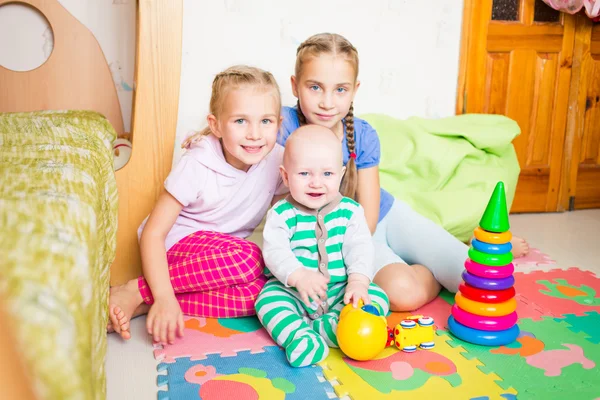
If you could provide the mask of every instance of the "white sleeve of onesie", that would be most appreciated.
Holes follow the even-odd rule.
[[[347,226],[342,247],[342,253],[344,258],[344,262],[346,266],[347,274],[358,273],[365,275],[372,281],[375,273],[374,262],[374,250],[371,233],[367,223],[363,208],[360,205],[353,214]]]
[[[269,270],[280,282],[289,287],[287,282],[290,275],[299,268],[304,267],[294,254],[291,248],[290,241],[292,234],[285,221],[284,217],[276,213],[273,208],[267,214],[266,222],[263,231],[263,256],[266,266]]]

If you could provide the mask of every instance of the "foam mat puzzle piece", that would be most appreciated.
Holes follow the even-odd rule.
[[[161,400],[200,399],[200,393],[205,394],[207,390],[217,391],[211,387],[228,384],[236,384],[240,388],[245,388],[247,392],[253,389],[259,397],[252,397],[266,400],[277,399],[296,400],[313,399],[317,400],[335,397],[331,384],[324,379],[320,367],[293,368],[288,363],[283,350],[277,347],[268,347],[264,353],[255,354],[245,351],[240,353],[234,358],[223,358],[216,355],[210,355],[204,360],[192,360],[188,358],[179,358],[173,363],[162,363],[156,368],[160,371],[167,371],[167,375],[160,375],[157,383],[159,387],[167,386],[167,390],[160,390],[157,397]],[[239,391],[236,400],[246,400],[251,397],[245,397]],[[224,396],[208,398],[222,398]]]
[[[556,261],[546,254],[541,252],[539,249],[534,248],[530,248],[529,252],[526,256],[513,259],[513,263],[515,266],[524,265],[541,265],[556,264]]]
[[[248,350],[254,353],[263,352],[266,347],[277,346],[262,326],[258,329],[245,332],[228,328],[207,330],[206,328],[214,325],[219,321],[200,318],[188,318],[185,322],[184,338],[178,338],[174,344],[161,345],[155,344],[154,357],[160,362],[173,363],[177,357],[189,357],[193,360],[205,359],[208,354],[219,354],[223,357],[233,357],[240,351]],[[198,321],[197,326],[194,320]]]
[[[459,346],[467,351],[461,355],[470,360],[478,360],[481,364],[480,369],[486,373],[494,373],[503,378],[498,384],[505,389],[511,388],[517,390],[519,400],[547,398],[557,399],[559,398],[574,399],[574,393],[581,394],[582,398],[591,399],[600,394],[600,347],[589,343],[585,334],[572,332],[566,324],[556,322],[553,318],[544,317],[539,321],[524,319],[519,320],[522,336],[519,341],[508,346],[496,347],[478,346],[453,338],[448,342],[452,346]],[[543,342],[542,346],[531,351],[534,339]],[[523,337],[533,338],[526,343]],[[549,376],[558,372],[558,376]],[[578,351],[584,353],[578,355]]]
[[[595,344],[600,344],[600,315],[597,311],[585,312],[586,316],[579,316],[572,314],[567,314],[562,318],[556,318],[556,322],[563,322],[568,325],[568,329],[576,333],[581,332],[585,333],[587,336],[587,340]]]
[[[515,286],[519,308],[516,310],[519,317],[539,319],[543,316],[559,317],[565,314],[585,315],[585,311],[600,311],[600,280],[594,273],[576,268],[570,268],[566,270],[555,269],[548,271],[539,271],[524,273],[515,272]]]
[[[345,362],[357,376],[381,393],[388,393],[392,391],[409,391],[423,386],[431,377],[436,376],[440,377],[455,387],[462,383],[454,362],[443,355],[434,351],[424,351],[414,354],[402,352],[392,348],[387,348],[374,359],[366,361],[356,361],[346,358]]]
[[[349,398],[353,400],[396,399],[404,395],[408,396],[412,399],[453,398],[467,399],[487,396],[491,399],[504,399],[503,394],[511,394],[516,395],[516,391],[512,389],[504,390],[495,383],[501,378],[494,374],[486,374],[477,367],[481,364],[476,360],[469,360],[460,354],[466,350],[456,347],[452,347],[446,343],[450,340],[445,331],[438,330],[435,339],[436,347],[432,351],[442,355],[453,362],[461,381],[447,380],[440,376],[432,375],[421,387],[407,391],[391,390],[387,393],[383,393],[370,385],[364,380],[349,366],[342,353],[336,349],[331,349],[329,357],[320,364],[323,368],[323,374],[328,381],[332,382],[336,394],[341,398]],[[391,352],[399,351],[388,347],[382,356],[386,356]],[[409,354],[413,357],[419,357],[422,350]]]
[[[516,294],[515,298],[517,302],[517,309],[516,311],[519,318],[530,318],[536,320],[540,320],[543,316],[554,317],[558,317],[558,315],[554,314],[550,309],[545,309],[528,298],[520,294]]]
[[[261,329],[262,327],[256,316],[233,318],[218,318],[220,319],[211,318],[184,316],[184,324],[186,329],[192,329],[219,337],[230,337],[236,334],[252,332]]]

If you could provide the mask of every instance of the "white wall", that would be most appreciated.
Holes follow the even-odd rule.
[[[288,79],[293,72],[296,47],[310,35],[325,31],[339,33],[348,38],[358,50],[360,59],[360,76],[361,86],[355,102],[355,110],[358,115],[370,112],[382,113],[402,118],[411,116],[440,117],[454,114],[458,69],[462,6],[463,0],[234,0],[210,1],[184,0],[184,21],[182,67],[178,126],[174,162],[179,159],[181,141],[189,131],[199,129],[204,125],[210,94],[210,87],[215,74],[231,65],[239,63],[254,65],[270,71],[274,74],[282,90],[284,105],[295,104]]]
[[[98,41],[110,66],[121,106],[124,122],[125,131],[129,133],[132,107],[135,54],[135,0],[58,0],[66,9],[92,32]],[[53,37],[46,20],[39,14],[24,6],[13,3],[0,7],[0,65],[15,70],[29,70],[42,64],[49,56],[53,46]]]
[[[295,104],[288,78],[293,72],[296,47],[311,34],[327,31],[339,33],[347,37],[357,48],[361,59],[359,79],[362,83],[355,104],[356,113],[379,112],[402,118],[414,115],[430,117],[448,116],[454,113],[458,67],[462,0],[212,0],[208,1],[184,0],[184,26],[181,87],[175,161],[180,155],[179,144],[187,132],[202,128],[208,108],[211,81],[216,73],[235,63],[244,63],[258,66],[273,72],[281,87],[285,105]],[[62,5],[91,30],[98,40],[111,67],[120,100],[126,132],[130,129],[135,49],[135,0],[58,0]],[[15,63],[17,68],[30,62],[43,62],[45,53],[49,54],[52,39],[42,18],[25,19],[21,6],[11,4],[0,8],[0,64]],[[19,40],[9,40],[16,35]]]

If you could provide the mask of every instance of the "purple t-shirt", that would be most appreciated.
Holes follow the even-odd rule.
[[[379,165],[380,161],[380,142],[376,131],[364,120],[354,117],[356,164],[358,170]],[[282,109],[283,122],[279,133],[278,142],[283,146],[292,132],[299,128],[300,124],[297,113],[296,107],[284,107]],[[393,196],[382,188],[380,190],[380,204],[379,221],[381,221],[389,211],[394,201]],[[350,155],[347,146],[346,136],[344,133],[342,144],[344,165],[348,162]]]
[[[173,226],[165,239],[165,247],[168,251],[174,244],[192,233],[203,230],[223,233],[233,236],[245,238],[251,235],[269,209],[273,196],[283,194],[288,192],[281,179],[279,168],[283,161],[284,148],[276,144],[273,149],[265,158],[245,172],[230,165],[225,159],[219,139],[211,134],[203,138],[183,154],[180,160],[170,173],[164,183],[165,188],[183,207]],[[138,230],[138,241],[147,221],[147,217]]]

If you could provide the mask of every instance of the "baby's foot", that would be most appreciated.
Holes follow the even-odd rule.
[[[285,349],[287,359],[292,367],[303,367],[316,364],[327,358],[329,352],[329,348],[322,337],[312,332],[310,334],[306,334],[301,336],[290,342]]]
[[[529,245],[527,241],[525,239],[518,237],[513,236],[512,241],[511,239],[512,249],[512,253],[514,258],[517,258],[525,256],[529,253]]]
[[[136,309],[144,302],[138,289],[137,280],[132,280],[124,285],[110,288],[109,309],[110,324],[107,328],[107,332],[114,331],[118,333],[125,339],[130,339],[131,335],[129,330],[131,317],[133,317]]]

